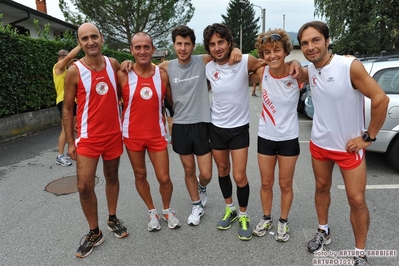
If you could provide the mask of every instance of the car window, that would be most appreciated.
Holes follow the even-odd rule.
[[[399,94],[399,68],[386,68],[375,73],[373,77],[387,94]]]

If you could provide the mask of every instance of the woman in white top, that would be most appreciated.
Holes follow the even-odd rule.
[[[307,71],[303,72],[298,79],[294,78],[290,74],[290,67],[285,61],[285,57],[289,55],[292,49],[292,45],[286,32],[280,29],[276,29],[260,34],[257,39],[256,46],[259,57],[266,61],[267,66],[261,68],[251,75],[250,82],[261,82],[262,86],[262,111],[259,122],[258,141],[258,162],[261,178],[261,185],[260,194],[263,211],[263,216],[260,222],[253,230],[253,234],[259,236],[265,235],[267,231],[272,228],[272,218],[271,214],[273,195],[273,190],[275,167],[278,161],[279,171],[279,182],[281,194],[281,207],[277,231],[275,235],[275,240],[285,242],[289,240],[288,214],[293,200],[293,190],[292,186],[296,162],[300,151],[298,138],[299,134],[297,111],[297,104],[299,97],[300,84],[307,78]]]

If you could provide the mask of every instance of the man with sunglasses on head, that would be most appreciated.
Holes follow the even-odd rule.
[[[331,242],[331,231],[328,224],[328,213],[331,199],[330,192],[332,181],[332,174],[335,162],[339,167],[345,184],[345,188],[350,209],[350,219],[355,239],[355,266],[369,265],[365,252],[366,241],[369,224],[369,211],[365,200],[366,176],[365,148],[373,142],[385,120],[389,99],[377,83],[367,72],[361,62],[354,57],[347,57],[332,54],[329,50],[330,39],[328,26],[323,22],[317,20],[304,24],[300,29],[297,37],[303,53],[307,60],[311,62],[308,67],[308,73],[309,83],[312,88],[312,98],[315,110],[310,142],[310,149],[314,174],[316,182],[315,202],[319,225],[315,237],[308,242],[307,251],[315,253]],[[364,118],[364,96],[371,99],[371,118],[368,129],[365,129]]]

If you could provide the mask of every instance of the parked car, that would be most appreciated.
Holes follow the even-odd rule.
[[[377,140],[366,149],[370,151],[385,153],[388,161],[392,166],[399,170],[399,58],[396,56],[385,56],[387,57],[382,57],[374,61],[366,61],[362,62],[368,72],[378,83],[390,99],[388,107],[387,114],[385,121],[377,136],[376,135]],[[370,99],[365,96],[365,118],[366,128],[368,127],[370,120]]]
[[[388,107],[386,119],[377,136],[376,135],[377,140],[370,145],[367,149],[369,151],[385,153],[388,161],[393,167],[399,170],[399,56],[384,56],[376,59],[363,61],[362,62],[366,70],[377,82],[385,92],[390,99]],[[304,111],[306,115],[312,118],[314,109],[313,107],[310,88],[308,88]],[[370,120],[370,99],[365,96],[365,126],[368,128]]]

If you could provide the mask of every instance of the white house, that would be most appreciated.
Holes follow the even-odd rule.
[[[54,17],[47,14],[46,0],[25,0],[28,1],[36,1],[36,9],[30,8],[22,4],[15,2],[11,0],[0,0],[0,14],[4,15],[1,20],[4,26],[10,24],[15,28],[22,34],[27,34],[33,38],[37,38],[38,36],[34,23],[34,20],[39,20],[40,30],[43,30],[45,24],[50,24],[50,29],[49,38],[53,40],[55,36],[62,36],[63,32],[67,30],[71,32],[76,32],[78,27],[72,24],[66,22]]]

